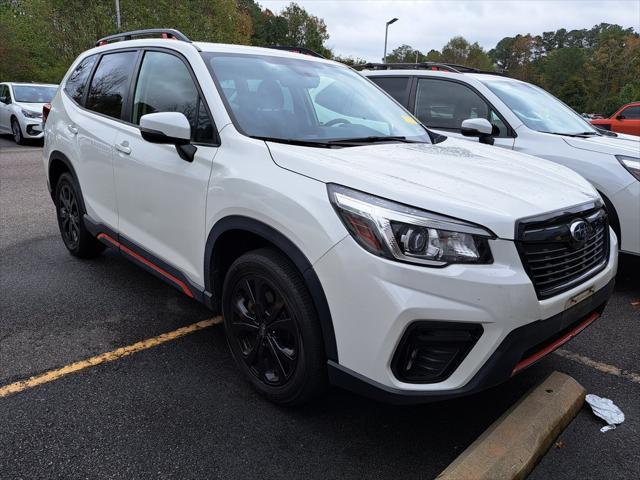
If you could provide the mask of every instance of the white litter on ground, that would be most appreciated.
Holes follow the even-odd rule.
[[[590,405],[594,414],[607,422],[607,425],[601,428],[600,431],[604,433],[605,432],[616,428],[616,425],[624,422],[625,418],[624,414],[610,399],[591,394],[587,394],[585,398],[586,402]]]

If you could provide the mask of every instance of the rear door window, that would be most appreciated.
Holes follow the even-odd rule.
[[[84,95],[89,75],[97,59],[97,55],[93,55],[86,58],[80,62],[80,64],[76,67],[67,80],[64,90],[69,96],[79,104],[83,105]]]
[[[402,77],[398,76],[386,77],[380,77],[377,76],[368,78],[384,90],[403,106],[408,107],[408,102],[410,87],[410,77]]]
[[[86,108],[117,119],[122,119],[123,107],[129,88],[135,65],[138,52],[134,51],[128,51],[103,55],[92,79],[86,103]]]
[[[418,79],[415,104],[415,114],[427,127],[460,132],[462,121],[472,118],[484,118],[500,129],[499,137],[508,137],[508,129],[500,117],[488,104],[483,98],[470,88],[457,82],[434,79]]]

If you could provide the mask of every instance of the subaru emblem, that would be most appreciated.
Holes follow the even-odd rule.
[[[571,236],[571,244],[576,248],[582,247],[586,243],[591,229],[588,223],[583,220],[577,220],[570,224],[569,228]]]

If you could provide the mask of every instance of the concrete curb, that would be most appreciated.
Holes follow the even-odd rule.
[[[498,419],[472,444],[463,452],[438,476],[437,480],[482,480],[525,479],[555,439],[570,422],[584,404],[585,390],[574,378],[559,372],[553,372],[547,379],[528,393]]]

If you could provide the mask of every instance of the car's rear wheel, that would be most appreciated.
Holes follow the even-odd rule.
[[[14,140],[18,145],[22,145],[26,142],[25,141],[20,125],[17,119],[16,118],[12,118],[11,123],[12,132]]]
[[[320,327],[311,297],[299,272],[285,256],[272,249],[264,248],[244,254],[233,263],[226,276],[223,288],[223,310],[225,329],[229,345],[235,361],[246,377],[257,390],[273,402],[284,405],[295,405],[305,403],[323,391],[326,385],[325,357]]]
[[[82,207],[78,193],[79,191],[73,178],[70,174],[64,173],[60,177],[57,183],[54,196],[57,214],[58,224],[63,241],[66,247],[72,255],[82,258],[92,258],[98,255],[103,251],[105,247],[89,233],[84,224]]]

